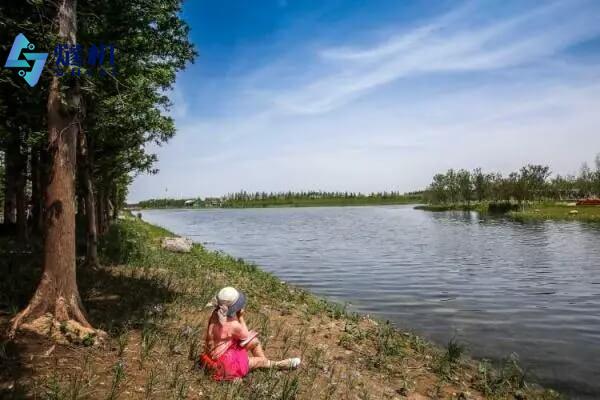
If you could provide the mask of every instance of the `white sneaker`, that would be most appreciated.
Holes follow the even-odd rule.
[[[295,369],[299,367],[301,363],[301,359],[297,357],[289,359],[289,363],[290,369]]]

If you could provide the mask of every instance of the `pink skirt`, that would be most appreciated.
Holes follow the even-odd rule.
[[[228,350],[215,361],[213,379],[219,381],[226,380],[232,380],[246,376],[249,371],[249,361],[247,351],[244,347],[242,347],[237,343],[230,345]]]

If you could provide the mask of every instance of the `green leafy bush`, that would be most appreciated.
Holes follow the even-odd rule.
[[[100,245],[100,255],[104,264],[124,264],[138,262],[144,259],[150,250],[148,236],[144,230],[139,229],[133,221],[123,220],[111,225],[108,232],[101,238]]]

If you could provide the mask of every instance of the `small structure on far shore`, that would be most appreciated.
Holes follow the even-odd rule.
[[[223,201],[221,198],[211,197],[206,197],[204,200],[204,206],[207,207],[221,207],[223,203]]]

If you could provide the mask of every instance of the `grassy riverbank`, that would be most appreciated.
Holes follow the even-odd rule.
[[[600,206],[572,206],[565,204],[551,203],[553,204],[536,204],[528,205],[524,210],[515,206],[512,210],[509,207],[499,210],[504,214],[516,220],[523,221],[533,221],[556,220],[593,222],[600,222]],[[420,210],[436,212],[447,211],[478,211],[484,213],[493,212],[491,205],[487,203],[473,203],[469,205],[462,204],[444,205],[420,205],[413,208]]]
[[[524,211],[513,211],[508,214],[511,217],[517,220],[527,221],[536,220],[556,220],[575,221],[596,222],[600,222],[600,206],[578,206],[556,205],[542,205],[540,206],[533,206],[528,208]]]
[[[425,205],[419,205],[414,207],[414,209],[419,210],[430,211],[434,212],[453,211],[472,211],[478,209],[476,205],[456,204],[441,205],[433,204],[429,204]]]
[[[103,267],[96,269],[80,267],[78,271],[81,293],[93,324],[109,333],[107,339],[88,347],[74,344],[56,344],[43,337],[25,333],[13,342],[0,342],[0,398],[85,399],[164,399],[429,399],[557,399],[558,395],[527,384],[523,372],[513,360],[495,363],[473,360],[465,356],[459,343],[451,342],[444,348],[438,347],[411,333],[397,330],[388,323],[349,313],[342,306],[326,302],[305,291],[288,285],[251,264],[195,245],[191,253],[177,254],[161,250],[159,240],[171,233],[130,217],[112,226],[102,245]],[[218,384],[193,367],[201,349],[203,333],[209,312],[204,306],[219,287],[234,284],[249,295],[248,323],[260,332],[268,357],[277,358],[300,356],[303,360],[302,368],[291,372],[261,371],[251,373],[242,383]],[[0,328],[6,328],[9,319],[30,297],[39,276],[38,251],[16,250],[13,242],[5,240],[0,243],[2,256],[0,263]]]

